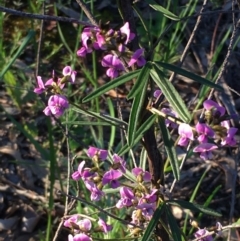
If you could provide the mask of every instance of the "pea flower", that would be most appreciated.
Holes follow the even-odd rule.
[[[198,141],[201,143],[206,142],[208,141],[208,137],[214,137],[215,133],[214,132],[209,126],[204,123],[197,123],[195,127],[198,134],[199,134]]]
[[[225,108],[219,105],[214,101],[209,99],[209,100],[204,101],[203,104],[204,108],[207,110],[211,110],[213,111],[213,115],[216,116],[220,116],[218,115],[222,116],[224,115],[226,110],[225,109]]]
[[[42,80],[41,76],[37,76],[37,79],[38,87],[35,88],[34,91],[36,94],[42,94],[45,90],[45,86]]]
[[[124,35],[125,35],[125,41],[124,43],[125,45],[128,44],[129,41],[133,39],[134,39],[135,35],[135,34],[130,32],[130,29],[129,24],[127,21],[120,29],[121,34]]]
[[[126,161],[124,160],[116,154],[114,154],[113,157],[113,169],[116,169],[114,170],[119,169],[122,173],[126,173]]]
[[[106,72],[107,76],[108,76],[113,79],[114,78],[118,77],[119,73],[119,72],[124,71],[124,66],[120,59],[116,56],[111,54],[107,54],[109,55],[104,56],[101,62],[101,63],[103,67],[108,67],[108,70]]]
[[[203,236],[206,236],[200,239],[197,240],[199,241],[213,241],[213,239],[211,235],[209,235],[211,234],[207,235],[209,232],[205,229],[199,229],[198,231],[194,233],[195,238],[199,238]]]
[[[78,233],[80,234],[77,234],[74,236],[70,234],[68,236],[68,241],[92,241],[92,239],[87,235],[83,233]]]
[[[213,156],[211,151],[217,149],[218,147],[217,145],[210,143],[201,143],[200,145],[196,146],[193,150],[193,152],[198,152],[200,153],[200,157],[204,160],[208,160],[212,158],[212,156]]]
[[[141,67],[145,65],[146,64],[146,60],[144,59],[143,54],[144,50],[143,49],[139,49],[135,51],[132,56],[128,64],[129,67],[135,64],[136,63],[138,67]]]
[[[167,115],[171,116],[176,117],[178,116],[176,112],[168,108],[162,108],[161,111]],[[170,127],[174,129],[178,127],[178,124],[168,119],[165,119],[165,123],[167,127]]]
[[[48,102],[48,105],[43,111],[45,115],[50,116],[51,114],[58,118],[59,117],[63,115],[65,110],[69,107],[69,105],[68,101],[66,97],[62,95],[53,95],[49,98]]]
[[[182,123],[179,125],[178,132],[180,136],[180,138],[178,142],[178,145],[183,146],[189,145],[188,144],[189,140],[194,140],[193,132],[191,126],[185,123]]]
[[[77,224],[79,227],[81,231],[86,232],[90,231],[92,227],[92,224],[90,220],[86,218],[83,219],[77,222]]]
[[[99,189],[94,182],[87,180],[86,179],[85,184],[86,188],[91,192],[91,197],[89,198],[93,201],[99,201],[104,194],[104,192]]]
[[[79,215],[77,214],[73,215],[71,217],[64,221],[63,225],[66,227],[67,227],[71,228],[73,224],[76,224],[79,218]]]
[[[230,125],[229,121],[226,120],[221,122],[221,126],[225,127],[227,130],[227,135],[226,137],[222,139],[221,144],[223,146],[227,145],[231,146],[235,146],[236,145],[235,134],[237,133],[238,129],[233,127],[230,127]]]
[[[135,197],[134,194],[130,188],[126,187],[121,187],[120,189],[120,193],[121,199],[117,202],[116,207],[120,209],[120,208],[124,207],[128,207],[132,206],[135,201]]]
[[[157,98],[162,94],[162,92],[159,88],[158,90],[155,90],[153,94],[154,97]]]
[[[84,180],[89,179],[87,178],[92,177],[96,175],[93,171],[92,173],[90,168],[84,168],[86,162],[84,161],[83,161],[79,164],[78,168],[79,169],[72,174],[72,178],[76,181],[80,180],[82,178]]]
[[[112,225],[108,225],[103,219],[99,218],[98,224],[101,230],[106,234],[108,232],[112,230]]]
[[[103,149],[101,149],[94,147],[90,146],[88,150],[87,151],[87,155],[91,158],[95,158],[97,155],[97,159],[98,158],[103,161],[104,160],[106,159],[108,155],[108,151]]]
[[[143,171],[143,169],[138,167],[132,169],[132,173],[137,177],[138,180],[139,178],[146,182],[152,181],[151,180],[151,174],[147,171]]]
[[[72,83],[76,82],[75,81],[76,76],[77,72],[73,70],[72,69],[70,66],[65,66],[63,69],[62,74],[63,72],[63,76],[67,76],[69,77],[68,81]]]
[[[114,189],[120,186],[120,184],[118,180],[116,179],[120,179],[118,178],[122,177],[122,172],[118,171],[120,170],[114,170],[112,169],[108,171],[103,175],[102,182],[103,185],[110,184],[112,189],[113,187]]]
[[[152,214],[153,215],[156,208],[156,204],[154,203],[147,203],[143,202],[143,203],[138,204],[136,208],[140,209],[142,211],[142,215],[148,220],[150,220],[152,218]]]

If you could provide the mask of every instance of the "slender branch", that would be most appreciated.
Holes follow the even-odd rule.
[[[85,3],[80,0],[76,0],[76,1],[84,12],[90,21],[93,25],[98,26],[98,23],[97,22],[89,10],[85,4]]]
[[[52,16],[48,15],[44,15],[34,14],[24,12],[15,10],[8,8],[0,6],[0,12],[4,12],[19,16],[24,17],[35,19],[38,19],[48,21],[64,22],[77,23],[84,26],[88,26],[92,27],[97,26],[90,23],[78,20],[74,18],[60,17]]]

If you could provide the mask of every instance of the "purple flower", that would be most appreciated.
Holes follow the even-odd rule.
[[[68,236],[68,241],[92,241],[92,239],[87,235],[83,233],[78,233],[80,234],[75,234],[77,235],[73,236],[70,234]]]
[[[106,159],[108,155],[108,151],[103,149],[101,149],[94,147],[90,146],[88,150],[87,151],[87,155],[91,158],[96,158],[96,157],[103,161],[104,160]]]
[[[122,173],[126,173],[126,161],[125,161],[120,157],[116,154],[114,154],[113,157],[113,169],[119,169]]]
[[[81,231],[86,232],[90,231],[92,227],[92,224],[90,220],[86,218],[84,219],[83,219],[77,222],[78,225]]]
[[[140,180],[141,179],[146,182],[152,181],[151,180],[151,174],[147,171],[143,171],[143,169],[138,167],[132,169],[132,173],[137,177],[137,180],[140,176]]]
[[[199,229],[198,231],[194,233],[195,238],[199,238],[208,234],[209,232],[205,229]],[[211,235],[209,233],[209,235],[203,238],[197,240],[200,241],[213,241],[213,239]]]
[[[116,205],[117,208],[128,207],[132,206],[135,201],[135,199],[134,194],[130,188],[126,187],[121,187],[120,190],[120,194],[121,198]]]
[[[69,82],[74,83],[75,81],[76,76],[77,72],[73,70],[72,69],[70,66],[65,66],[63,69],[62,74],[63,72],[63,76],[69,76]]]
[[[168,108],[162,108],[161,111],[167,115],[175,117],[177,117],[177,113],[174,111]],[[166,126],[169,127],[170,127],[174,129],[178,127],[178,124],[168,119],[166,119],[165,122]]]
[[[49,98],[48,102],[48,106],[42,111],[46,114],[44,115],[50,116],[51,114],[57,117],[57,118],[63,115],[64,111],[69,107],[69,105],[68,101],[66,97],[62,95],[53,95]]]
[[[236,145],[235,134],[237,133],[238,129],[233,127],[230,127],[230,122],[227,120],[221,122],[221,126],[225,127],[227,130],[227,135],[226,137],[222,139],[221,145],[225,145],[234,146]]]
[[[197,132],[198,132],[199,135],[198,140],[201,143],[206,142],[208,141],[208,137],[214,137],[215,133],[214,132],[209,126],[204,123],[197,123],[195,127]]]
[[[225,108],[217,104],[216,102],[209,99],[209,100],[204,101],[203,104],[204,108],[207,110],[211,110],[213,111],[213,115],[216,116],[220,116],[218,115],[223,116],[225,113]]]
[[[85,47],[85,48],[88,53],[92,52],[92,46],[95,49],[99,49],[99,46],[96,40],[96,33],[99,33],[100,31],[100,29],[96,27],[85,27],[83,31],[81,36],[83,47]]]
[[[189,145],[188,144],[189,140],[194,140],[193,132],[191,126],[185,123],[181,123],[179,126],[178,131],[179,135],[181,136],[178,142],[178,145],[183,146]]]
[[[111,169],[111,170],[108,171],[103,175],[102,182],[103,185],[110,184],[111,186],[111,188],[116,188],[120,186],[120,184],[117,179],[118,179],[122,176],[122,172],[119,172],[121,171]]]
[[[135,35],[135,34],[130,32],[129,24],[127,21],[120,29],[121,34],[124,34],[125,36],[125,41],[124,43],[125,45],[128,44],[129,41],[133,39],[134,39]]]
[[[157,98],[162,94],[162,91],[159,89],[155,91],[154,91],[153,95],[156,99]]]
[[[144,49],[139,49],[135,51],[132,56],[128,64],[129,67],[136,63],[138,67],[141,67],[145,65],[146,63],[146,61],[143,56]]]
[[[103,67],[108,67],[108,69],[106,73],[110,78],[116,78],[119,74],[120,71],[124,71],[124,66],[120,59],[114,55],[110,54],[104,56],[101,62]]]
[[[90,168],[84,168],[84,166],[86,162],[84,161],[83,161],[79,164],[78,169],[78,170],[72,174],[72,178],[76,181],[80,180],[81,177],[84,180],[89,179],[87,178],[92,177],[96,175],[93,171],[92,173]]]
[[[146,220],[150,220],[152,218],[152,214],[153,215],[156,208],[156,204],[154,203],[146,203],[142,202],[144,203],[138,204],[136,208],[141,209],[142,211],[142,215],[146,217],[148,219]]]
[[[34,89],[34,91],[36,94],[40,94],[44,92],[45,90],[45,86],[42,80],[41,76],[37,76],[37,79],[38,87]]]
[[[89,198],[93,201],[99,201],[104,194],[104,192],[99,189],[94,182],[87,180],[86,179],[85,184],[86,188],[91,192],[91,197]]]
[[[145,200],[143,199],[147,200],[148,203],[151,203],[156,202],[157,198],[157,195],[158,189],[154,189],[150,191],[152,192],[149,194],[144,195],[141,199],[142,199]],[[140,204],[140,199],[139,202]]]
[[[112,225],[108,225],[103,219],[99,218],[98,224],[101,230],[106,234],[108,232],[112,230]]]
[[[77,214],[73,215],[71,217],[64,221],[63,225],[66,227],[72,228],[72,224],[76,224],[79,218],[79,215]]]
[[[198,152],[200,153],[200,157],[205,160],[208,160],[212,158],[212,152],[210,151],[217,149],[218,147],[217,145],[210,143],[201,143],[200,145],[196,146],[193,150],[193,152]]]
[[[77,56],[81,57],[85,57],[86,56],[88,52],[86,48],[85,47],[81,47],[78,51],[77,49]]]

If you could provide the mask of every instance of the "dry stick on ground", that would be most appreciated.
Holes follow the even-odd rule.
[[[27,13],[26,12],[18,11],[11,9],[0,6],[0,12],[6,12],[11,14],[16,15],[33,19],[37,19],[49,21],[65,22],[76,23],[85,26],[86,26],[92,27],[97,26],[90,23],[78,20],[74,18],[60,17],[53,16],[47,15],[43,15]]]

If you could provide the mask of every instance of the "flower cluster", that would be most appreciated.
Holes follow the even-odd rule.
[[[127,22],[117,32],[107,26],[105,28],[93,27],[85,27],[81,35],[81,39],[82,47],[77,51],[77,55],[81,57],[85,57],[89,53],[90,53],[94,50],[100,50],[108,53],[102,58],[101,62],[102,66],[108,68],[106,72],[107,76],[111,78],[116,78],[119,74],[121,72],[125,71],[127,67],[130,67],[136,64],[139,67],[145,65],[146,61],[143,56],[144,50],[142,49],[138,49],[133,53],[128,50],[127,45],[130,41],[134,39],[135,34],[130,32],[129,23]],[[128,64],[125,67],[125,61]]]
[[[203,104],[205,110],[205,114],[204,118],[200,121],[193,127],[188,124],[184,123],[177,124],[177,123],[167,118],[165,122],[167,127],[178,128],[179,139],[178,140],[178,145],[183,146],[187,146],[190,141],[197,141],[198,145],[192,151],[200,154],[201,159],[207,160],[212,158],[212,151],[219,148],[221,146],[235,146],[236,144],[235,134],[236,134],[238,129],[230,126],[230,121],[226,119],[225,114],[226,111],[224,107],[221,106],[212,100],[206,100]],[[172,116],[177,118],[177,114],[172,110],[167,108],[160,110],[168,116]],[[157,98],[158,93],[153,96]]]
[[[109,170],[104,170],[102,165],[106,160],[108,156],[108,151],[93,147],[89,147],[86,154],[92,159],[92,167],[86,167],[86,161],[80,162],[77,170],[72,174],[72,178],[76,181],[82,180],[87,188],[90,192],[92,201],[99,201],[105,194],[103,189],[107,186],[113,189],[119,188],[119,193],[120,199],[116,203],[116,208],[120,209],[127,208],[133,210],[132,215],[132,219],[128,227],[132,230],[137,226],[146,227],[156,209],[158,197],[158,189],[151,189],[149,184],[151,181],[151,176],[149,172],[145,171],[138,167],[132,168],[132,174],[135,178],[135,182],[125,184],[121,184],[120,181],[121,177],[126,173],[126,161],[116,154],[113,155],[111,159],[111,166]],[[140,232],[141,228],[137,231]]]
[[[64,67],[62,72],[63,76],[62,78],[55,77],[54,70],[51,78],[44,83],[41,77],[42,76],[37,76],[37,81],[38,85],[34,90],[35,93],[39,95],[43,93],[44,92],[48,94],[50,93],[50,96],[46,107],[43,111],[46,116],[50,116],[53,115],[57,118],[58,118],[63,115],[64,111],[69,107],[69,103],[67,97],[62,94],[64,93],[62,93],[66,83],[68,83],[68,82],[73,84],[75,81],[76,75],[76,71],[72,70],[70,66],[65,66],[67,67]]]
[[[107,224],[103,219],[99,218],[98,223],[97,221],[97,226],[93,228],[92,226],[92,222],[87,218],[82,219],[81,220],[80,215],[76,214],[74,215],[73,215],[64,222],[64,226],[72,229],[72,230],[74,234],[75,235],[69,234],[68,239],[68,241],[92,241],[91,234],[92,233],[100,232],[107,233],[112,230],[112,226]]]

